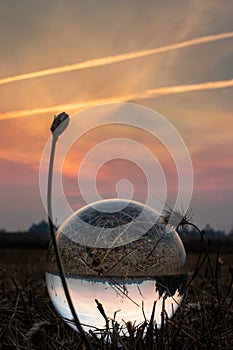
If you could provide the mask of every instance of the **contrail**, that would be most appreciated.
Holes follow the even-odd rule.
[[[8,77],[0,79],[0,85],[7,84],[13,82],[47,76],[62,73],[103,66],[139,58],[145,57],[150,55],[157,54],[178,49],[201,44],[219,40],[227,39],[233,37],[233,32],[226,32],[226,33],[204,36],[181,42],[153,49],[137,51],[117,55],[113,56],[108,56],[89,60],[73,64],[32,72]]]
[[[230,80],[225,80],[182,85],[169,86],[165,87],[161,87],[153,89],[149,89],[143,92],[133,93],[126,95],[111,97],[96,99],[89,100],[81,102],[71,104],[57,105],[49,107],[26,110],[12,111],[0,114],[0,120],[12,119],[22,117],[31,116],[39,114],[50,113],[54,113],[56,114],[62,111],[76,111],[93,106],[99,104],[119,102],[125,102],[127,101],[144,99],[175,94],[186,93],[195,91],[210,90],[221,89],[231,87],[233,87],[233,79],[228,79]]]

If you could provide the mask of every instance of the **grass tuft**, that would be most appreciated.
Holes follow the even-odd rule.
[[[158,350],[177,349],[181,350],[218,349],[232,349],[233,341],[233,276],[232,255],[219,252],[211,253],[208,243],[201,235],[200,242],[200,252],[188,254],[189,273],[187,286],[182,304],[172,319],[168,319],[164,309],[161,317],[163,321],[159,330],[154,321],[154,315],[155,303],[152,308],[150,319],[138,325],[126,320],[125,324],[128,331],[122,334],[120,325],[114,319],[110,320],[106,314],[103,305],[96,299],[96,305],[106,321],[106,327],[102,330],[94,329],[87,336],[93,348],[101,350],[110,349]],[[0,350],[15,349],[24,350],[40,349],[44,350],[57,349],[75,349],[86,350],[83,342],[78,333],[71,329],[59,316],[54,309],[47,292],[43,273],[46,269],[46,250],[18,250],[2,249],[0,253],[0,290],[1,294],[0,305]]]

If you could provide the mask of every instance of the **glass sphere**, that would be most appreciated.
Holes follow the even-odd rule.
[[[145,321],[145,317],[150,321],[153,305],[156,300],[154,319],[159,329],[163,318],[170,318],[176,311],[182,299],[186,278],[186,254],[180,238],[174,229],[161,223],[158,213],[152,209],[138,202],[116,199],[111,200],[103,200],[84,207],[73,214],[57,231],[56,238],[64,266],[66,279],[74,306],[81,323],[86,331],[93,329],[103,329],[107,323],[98,308],[98,303],[102,304],[105,312],[110,321],[114,319],[124,328],[126,321],[135,322],[139,324]],[[69,325],[76,329],[72,321],[72,316],[64,294],[56,263],[53,246],[50,246],[48,253],[48,268],[46,274],[46,282],[50,297],[57,311]],[[160,316],[163,311],[165,316]]]

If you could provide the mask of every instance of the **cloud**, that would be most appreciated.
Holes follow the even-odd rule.
[[[176,43],[153,49],[136,51],[123,54],[92,59],[85,61],[77,63],[48,69],[17,75],[4,78],[0,79],[0,85],[8,84],[9,83],[24,80],[53,75],[56,74],[74,71],[103,66],[130,60],[149,56],[170,51],[192,46],[211,42],[219,40],[227,39],[233,37],[233,32],[226,32],[228,33],[223,33],[205,36],[192,39],[181,42]]]
[[[198,91],[222,89],[226,88],[233,87],[233,79],[228,80],[212,81],[193,84],[189,84],[170,86],[161,87],[153,89],[149,89],[141,92],[128,94],[129,95],[117,96],[89,100],[81,102],[69,104],[50,106],[52,107],[42,107],[26,110],[12,111],[0,114],[0,120],[10,119],[29,116],[41,114],[46,113],[57,113],[63,111],[71,111],[78,110],[90,107],[99,104],[119,102],[144,99],[155,98],[160,96],[164,96]]]

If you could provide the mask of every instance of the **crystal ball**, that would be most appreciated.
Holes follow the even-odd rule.
[[[143,204],[137,202],[118,199],[111,199],[92,203],[77,211],[67,219],[56,232],[56,239],[60,252],[65,271],[65,276],[76,312],[85,331],[105,328],[106,321],[97,306],[101,303],[111,325],[111,320],[115,321],[124,329],[126,322],[130,321],[138,325],[145,321],[145,317],[149,322],[155,302],[154,321],[159,329],[161,322],[173,316],[182,300],[187,275],[186,270],[186,254],[181,240],[175,229],[161,222],[159,214],[154,210]],[[61,316],[72,328],[77,329],[72,321],[72,316],[63,289],[56,262],[53,246],[51,245],[48,252],[48,265],[46,275],[47,288],[54,307]]]

